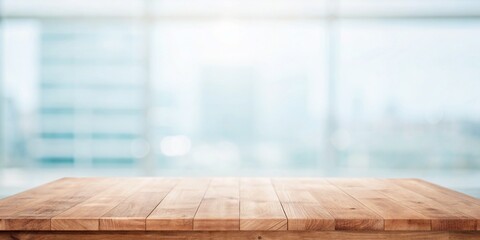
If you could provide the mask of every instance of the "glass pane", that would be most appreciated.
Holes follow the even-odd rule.
[[[155,86],[155,131],[159,140],[158,155],[160,168],[175,169],[207,169],[214,172],[237,171],[241,169],[302,169],[316,167],[322,151],[322,135],[325,106],[324,28],[322,22],[314,21],[252,21],[219,21],[158,23],[155,30],[154,82]]]
[[[480,104],[478,94],[480,74],[480,1],[474,0],[331,0],[86,0],[2,0],[0,29],[0,119],[2,126],[0,130],[0,196],[64,176],[109,175],[195,175],[336,175],[343,176],[422,177],[460,190],[479,189],[478,170],[480,166]],[[335,18],[329,17],[327,10],[337,10]]]
[[[8,153],[6,164],[10,166],[64,167],[73,166],[81,167],[112,166],[116,167],[136,165],[137,160],[131,151],[132,142],[140,139],[143,120],[143,62],[140,49],[141,34],[134,25],[126,23],[100,23],[92,24],[77,22],[65,22],[22,20],[12,20],[5,23],[5,45],[3,78],[5,82],[6,114],[8,132],[6,137]]]
[[[399,20],[395,21],[342,21],[340,25],[340,57],[338,87],[337,92],[339,127],[336,138],[336,144],[340,155],[339,166],[350,168],[374,168],[423,170],[432,169],[453,171],[458,170],[471,170],[473,175],[480,167],[480,96],[478,92],[480,88],[480,21],[475,20],[441,21],[420,20],[416,21]]]

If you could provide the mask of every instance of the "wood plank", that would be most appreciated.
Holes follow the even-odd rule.
[[[120,179],[106,179],[111,182],[106,185],[110,187],[81,203],[59,214],[51,219],[51,229],[64,231],[75,230],[99,230],[99,226],[100,218],[132,194],[144,184],[147,182],[147,179],[139,178],[124,178]]]
[[[288,219],[288,230],[305,231],[314,231],[335,230],[335,219],[325,210],[321,204],[315,203],[296,203],[282,203],[283,208]]]
[[[48,188],[42,188],[43,195],[39,192],[33,195],[35,198],[31,199],[27,197],[30,201],[14,208],[12,208],[15,212],[8,215],[0,220],[4,224],[0,224],[4,230],[50,230],[51,226],[51,218],[64,211],[88,199],[98,191],[102,190],[106,187],[103,183],[105,179],[66,178],[56,182]],[[23,198],[18,201],[23,204]]]
[[[156,232],[4,232],[0,232],[0,240],[111,240],[109,239],[124,240],[138,239],[147,240],[170,239],[194,239],[223,240],[227,239],[234,240],[242,240],[246,239],[265,240],[283,239],[288,240],[312,239],[333,240],[406,240],[469,240],[480,239],[480,232],[447,232],[425,231],[413,231],[409,232],[401,231],[374,232],[368,231],[274,231],[266,231],[262,232],[254,231],[198,231],[194,232],[188,231],[158,231]]]
[[[146,219],[148,216],[158,205],[171,190],[174,187],[178,180],[174,179],[150,179],[146,184],[131,196],[105,214],[100,219],[100,230],[108,230],[112,231],[117,230],[122,230],[126,231],[139,230],[143,231],[146,230]]]
[[[309,191],[305,190],[300,190],[293,184],[297,180],[279,179],[274,179],[272,181],[287,218],[288,230],[306,230],[310,231],[319,230],[335,230],[335,220],[325,208],[313,197]]]
[[[476,201],[473,199],[462,197],[465,195],[451,191],[450,191],[436,187],[432,185],[427,185],[422,182],[416,180],[408,179],[391,179],[383,181],[390,182],[417,193],[433,200],[451,208],[455,209],[455,210],[473,218],[477,219],[476,229],[480,231],[480,201]]]
[[[179,184],[174,187],[163,200],[146,219],[146,230],[180,230],[184,231],[193,230],[193,221],[196,213],[208,187],[211,179],[182,179]]]
[[[34,206],[48,199],[56,197],[57,192],[60,186],[72,182],[72,178],[63,178],[40,186],[8,197],[0,200],[0,217],[5,217],[10,216],[29,207],[33,205]]]
[[[25,219],[19,224],[11,221],[17,220],[14,216],[17,212],[21,211],[29,207],[34,206],[51,198],[56,197],[56,192],[54,191],[59,185],[66,184],[64,183],[72,180],[68,178],[63,178],[53,182],[45,184],[36,188],[31,189],[26,191],[0,200],[0,230],[3,231],[8,230],[12,230],[24,225],[26,226],[26,230],[32,229],[43,230],[49,230],[49,220],[43,219],[37,219],[32,218],[32,223],[30,223]]]
[[[239,179],[216,179],[212,179],[212,180],[208,189],[204,197],[194,218],[194,230],[240,230],[239,209],[240,205],[239,194]]]
[[[324,179],[312,179],[310,184],[310,192],[315,198],[335,219],[335,230],[384,230],[384,219],[351,196],[347,194]]]
[[[473,218],[450,207],[410,190],[394,184],[389,184],[387,181],[379,179],[373,179],[376,183],[383,186],[383,188],[379,189],[383,194],[397,202],[402,202],[402,204],[424,215],[431,219],[432,230],[437,231],[451,231],[476,230],[476,219]]]
[[[370,179],[329,179],[328,181],[342,190],[381,216],[384,220],[385,230],[390,231],[406,231],[413,230],[417,231],[426,230],[431,230],[431,219],[405,206],[400,202],[396,202],[380,192],[374,189],[369,189],[373,186],[375,186],[375,181],[371,181]]]
[[[412,178],[408,178],[410,179],[405,179],[403,180],[414,181],[417,183],[422,185],[426,185],[436,190],[452,197],[461,199],[472,202],[473,203],[480,204],[480,199],[451,189],[420,179]]]
[[[17,207],[24,206],[29,203],[37,199],[42,196],[49,195],[55,195],[51,191],[57,188],[59,184],[63,184],[66,182],[72,181],[73,178],[62,178],[57,180],[56,180],[25,191],[7,197],[0,200],[0,216],[7,216],[16,212],[17,211]]]
[[[460,192],[452,190],[442,186],[432,183],[426,181],[421,179],[411,179],[415,181],[416,181],[420,184],[427,185],[435,189],[440,192],[444,193],[451,196],[475,203],[480,204],[480,199],[476,198]],[[477,230],[480,231],[480,219],[477,218]]]
[[[177,178],[148,178],[146,179],[150,179],[148,183],[148,184],[143,185],[137,192],[144,193],[159,192],[170,191],[179,183],[181,179]]]
[[[65,178],[4,199],[0,200],[0,231],[101,231],[118,232],[133,231],[149,233],[151,231],[216,232],[249,231],[283,232],[287,230],[303,234],[304,232],[363,231],[378,233],[404,231],[413,232],[480,231],[477,223],[480,219],[480,200],[418,179],[327,179],[305,178],[298,179],[236,178],[183,178],[179,179],[161,178]],[[457,239],[466,235],[455,235],[449,232],[446,237]]]
[[[267,230],[271,231],[278,230],[287,230],[287,219],[277,195],[270,179],[263,179],[241,179],[240,184],[240,230]]]

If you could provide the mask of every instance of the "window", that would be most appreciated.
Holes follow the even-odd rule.
[[[156,152],[162,168],[206,168],[210,171],[220,171],[249,168],[310,168],[316,166],[318,157],[322,154],[321,147],[322,120],[325,114],[324,100],[325,82],[324,57],[323,59],[325,33],[322,23],[317,21],[293,21],[284,22],[270,21],[250,22],[221,20],[202,22],[171,22],[157,23],[154,42],[159,44],[155,51],[154,69],[155,99],[155,136],[160,142],[160,151]],[[183,136],[187,145],[182,152],[166,147],[175,137]]]
[[[0,181],[3,191],[16,191],[20,188],[65,175],[193,175],[356,176],[423,177],[463,191],[478,191],[478,170],[480,166],[480,99],[478,95],[480,72],[480,4],[474,0],[381,1],[377,0],[263,0],[259,1],[231,0],[175,1],[125,0],[73,1],[43,0],[3,0],[0,53],[1,121],[0,141],[4,179]]]
[[[339,123],[337,146],[341,152],[340,165],[345,166],[359,166],[363,167],[427,169],[464,169],[480,167],[479,137],[477,133],[480,128],[480,99],[477,94],[480,87],[480,45],[477,40],[480,36],[480,20],[420,20],[356,21],[346,20],[340,22],[340,32],[339,73],[337,93],[337,100]]]

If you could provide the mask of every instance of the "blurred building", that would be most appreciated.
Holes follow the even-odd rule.
[[[0,186],[11,186],[13,191],[34,181],[42,182],[62,175],[200,175],[207,173],[215,175],[353,176],[423,177],[450,187],[478,191],[480,162],[480,2],[475,0],[334,0],[330,1],[290,0],[239,1],[235,0],[113,0],[84,1],[36,0],[2,0],[0,4],[2,18],[0,24],[0,87],[2,96],[0,143],[3,148],[0,173]]]

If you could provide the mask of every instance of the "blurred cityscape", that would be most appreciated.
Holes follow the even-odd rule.
[[[327,12],[329,1],[283,1],[272,10],[258,3],[229,1],[230,5],[208,0],[213,8],[205,9],[198,4],[185,8],[189,1],[151,1],[153,12],[143,10],[147,1],[121,1],[112,11],[101,5],[76,2],[78,9],[51,10],[46,7],[56,1],[41,2],[29,0],[30,4],[4,0],[2,9],[0,57],[1,120],[2,168],[4,185],[9,182],[9,169],[37,172],[78,170],[78,176],[95,169],[95,173],[122,174],[131,170],[137,175],[160,175],[167,170],[182,176],[194,171],[216,174],[243,174],[279,171],[281,176],[304,171],[317,176],[343,176],[352,171],[371,176],[457,178],[454,172],[461,172],[467,177],[461,185],[474,189],[470,193],[480,195],[480,40],[480,3],[473,1],[440,1],[444,4],[407,2],[395,11],[377,1],[365,1],[366,5],[357,5],[350,1],[338,1],[337,11]],[[20,188],[13,184],[13,192]]]

